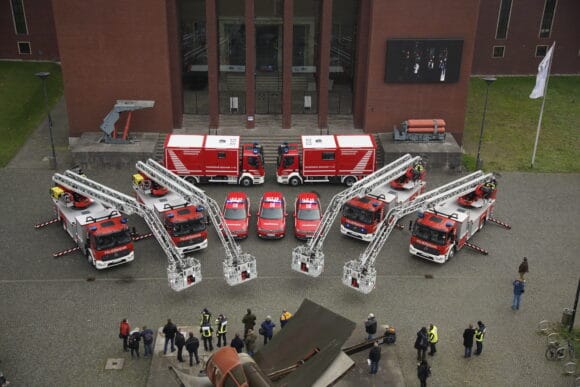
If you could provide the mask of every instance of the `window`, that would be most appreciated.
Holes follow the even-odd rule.
[[[335,153],[333,152],[323,152],[322,155],[322,160],[335,160]]]
[[[224,152],[218,152],[217,155],[218,159],[225,159],[226,157],[226,153]]]
[[[536,45],[535,56],[538,57],[543,57],[546,55],[548,47],[547,45],[538,45],[537,47]]]
[[[557,0],[546,0],[543,14],[540,27],[540,31],[539,38],[546,38],[550,37],[553,22]]]
[[[19,54],[23,55],[28,54],[26,55],[31,54],[31,51],[30,42],[18,42],[18,46]]]
[[[502,0],[500,4],[498,19],[496,31],[496,39],[507,39],[507,33],[510,19],[512,3],[512,0]]]
[[[493,46],[493,50],[492,57],[495,58],[504,58],[505,46]]]
[[[15,30],[16,34],[26,35],[28,32],[24,8],[22,0],[11,0],[12,11]]]

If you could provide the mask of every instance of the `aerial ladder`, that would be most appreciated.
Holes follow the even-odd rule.
[[[407,215],[419,210],[424,210],[447,200],[464,195],[476,189],[478,185],[488,181],[494,178],[493,174],[484,174],[481,170],[473,173],[418,196],[415,200],[393,207],[389,212],[381,224],[374,240],[370,242],[365,251],[360,255],[358,259],[349,261],[344,265],[342,281],[344,285],[348,286],[365,294],[369,293],[374,289],[376,282],[376,276],[375,261],[377,257],[393,229],[396,227],[398,220]]]
[[[133,142],[128,138],[128,134],[132,116],[132,112],[138,110],[150,108],[154,107],[156,101],[148,100],[117,100],[113,108],[105,117],[100,127],[104,134],[103,142],[110,144],[129,143]],[[121,112],[128,112],[122,136],[117,136],[117,130],[115,126],[116,122],[119,120]]]
[[[167,169],[152,159],[148,159],[146,163],[139,161],[136,165],[138,170],[165,187],[181,196],[185,200],[191,203],[195,203],[200,204],[206,208],[211,221],[214,225],[225,251],[225,259],[223,262],[223,272],[227,283],[231,286],[237,285],[253,279],[257,277],[256,258],[248,253],[243,253],[240,246],[235,240],[226,224],[218,204],[202,190]]]
[[[405,155],[371,174],[358,181],[348,188],[340,192],[333,197],[324,214],[318,227],[313,236],[306,244],[298,246],[293,249],[291,266],[293,270],[303,273],[310,276],[317,277],[321,274],[324,268],[324,258],[323,245],[326,238],[336,217],[340,212],[344,204],[353,197],[358,195],[363,197],[377,187],[393,180],[404,174],[409,166],[413,165],[421,160],[420,156],[412,157],[409,153]]]
[[[134,198],[89,179],[70,170],[66,170],[62,175],[57,173],[52,176],[54,182],[110,207],[128,215],[136,214],[144,219],[164,251],[169,261],[167,272],[170,287],[176,291],[181,291],[202,281],[200,261],[192,257],[183,257],[173,244],[170,237],[161,221],[153,212]]]

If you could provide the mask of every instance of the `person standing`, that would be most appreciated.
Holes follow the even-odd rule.
[[[518,270],[520,276],[520,280],[524,281],[524,275],[529,272],[529,269],[527,257],[523,257],[523,261],[520,264]]]
[[[478,321],[477,324],[477,328],[475,329],[475,333],[474,337],[475,337],[476,348],[475,355],[479,355],[482,353],[483,347],[483,343],[486,331],[486,328],[482,321]]]
[[[475,331],[472,324],[469,324],[468,328],[465,329],[463,335],[463,344],[465,348],[464,357],[466,358],[471,357],[471,354],[473,345],[473,341],[475,333]]]
[[[513,293],[514,295],[512,305],[512,309],[515,310],[519,310],[519,309],[521,302],[521,297],[524,292],[525,285],[525,281],[518,279],[517,279],[513,281]]]
[[[365,331],[367,334],[367,340],[370,340],[374,338],[377,331],[377,321],[373,313],[369,313],[367,320],[365,322]]]
[[[227,332],[227,318],[222,314],[220,314],[216,320],[216,332],[218,340],[217,347],[221,347],[222,345],[222,338],[223,340],[223,346],[227,346],[227,340],[226,336]]]
[[[153,354],[152,349],[152,345],[153,341],[154,333],[151,329],[149,329],[145,326],[144,325],[141,332],[141,336],[143,340],[144,348],[144,357],[147,357],[152,355]]]
[[[427,361],[423,360],[418,366],[417,370],[417,374],[420,381],[420,386],[422,387],[426,387],[426,382],[427,378],[431,375],[431,369]]]
[[[189,362],[190,368],[193,364],[193,356],[194,354],[196,360],[196,364],[200,363],[198,355],[199,341],[194,335],[193,332],[189,332],[189,336],[185,343],[186,350],[188,351],[189,355]]]
[[[237,353],[242,353],[242,350],[244,346],[244,341],[241,339],[239,334],[237,333],[236,332],[234,339],[231,341],[230,346],[236,349]]]
[[[264,345],[266,345],[268,341],[272,340],[274,328],[276,327],[275,323],[272,322],[270,316],[267,316],[265,321],[263,321],[261,325],[260,332],[264,337]]]
[[[256,319],[256,317],[248,307],[246,315],[243,316],[242,322],[244,325],[244,339],[246,338],[249,330],[254,328]]]
[[[370,351],[369,353],[369,357],[368,357],[370,364],[370,374],[376,374],[378,370],[378,366],[381,356],[381,349],[379,346],[378,342],[374,342],[373,346]]]
[[[280,317],[280,321],[281,327],[282,329],[288,322],[292,317],[292,314],[285,309],[284,309]]]
[[[427,333],[427,327],[423,327],[417,332],[416,337],[417,335],[416,340],[414,346],[416,350],[417,348],[417,360],[420,361],[424,361],[426,357],[426,351],[428,347],[428,342],[429,344]]]
[[[167,352],[167,348],[169,343],[171,343],[171,352],[175,351],[174,341],[176,332],[177,332],[177,328],[175,324],[172,323],[171,319],[168,319],[167,322],[162,331],[165,337],[164,349],[163,353],[166,354]]]
[[[208,324],[207,324],[200,327],[200,332],[204,345],[204,349],[206,352],[209,351],[213,351],[213,328]]]
[[[139,329],[135,329],[130,333],[128,341],[128,344],[131,351],[131,357],[133,358],[135,354],[138,359],[140,357],[139,350],[139,344],[141,336]]]
[[[428,339],[430,350],[429,355],[432,356],[437,352],[436,349],[436,345],[438,341],[438,330],[436,326],[434,324],[430,324],[430,326],[428,332]]]
[[[177,360],[180,362],[184,362],[182,355],[183,348],[185,345],[185,338],[183,334],[178,330],[177,331],[175,335],[175,345],[177,348]]]
[[[119,336],[123,341],[123,349],[126,353],[129,349],[128,348],[128,338],[131,330],[128,322],[127,319],[123,319],[120,324],[120,331]]]
[[[249,329],[247,333],[247,335],[244,341],[246,347],[246,351],[248,355],[253,356],[254,354],[257,338],[256,334],[254,333],[253,329]]]
[[[204,308],[201,313],[200,326],[208,325],[211,324],[211,319],[212,315],[211,314],[207,308]]]

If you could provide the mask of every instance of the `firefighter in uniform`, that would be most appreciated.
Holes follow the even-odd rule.
[[[205,352],[206,351],[213,351],[213,329],[210,324],[205,324],[207,325],[202,325],[200,328],[200,332],[204,345]]]
[[[432,324],[431,323],[428,332],[428,338],[430,349],[429,355],[432,356],[437,352],[436,349],[436,344],[438,341],[438,332],[437,327]]]
[[[413,167],[411,171],[412,175],[412,180],[416,181],[417,180],[419,179],[424,171],[424,166],[421,164],[423,163],[417,162]]]
[[[200,325],[201,326],[207,325],[211,324],[211,314],[207,308],[204,308],[201,314]]]
[[[216,320],[216,333],[218,340],[217,347],[221,347],[222,345],[222,337],[223,339],[223,346],[227,346],[227,341],[226,337],[227,331],[227,318],[221,314],[220,314]]]
[[[482,321],[478,321],[477,323],[477,327],[475,330],[475,336],[476,348],[475,355],[479,355],[482,354],[484,337],[486,332],[486,328]]]

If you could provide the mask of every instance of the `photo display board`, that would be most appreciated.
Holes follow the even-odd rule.
[[[387,47],[385,69],[385,83],[450,83],[457,82],[459,78],[463,40],[457,39],[387,39]]]

